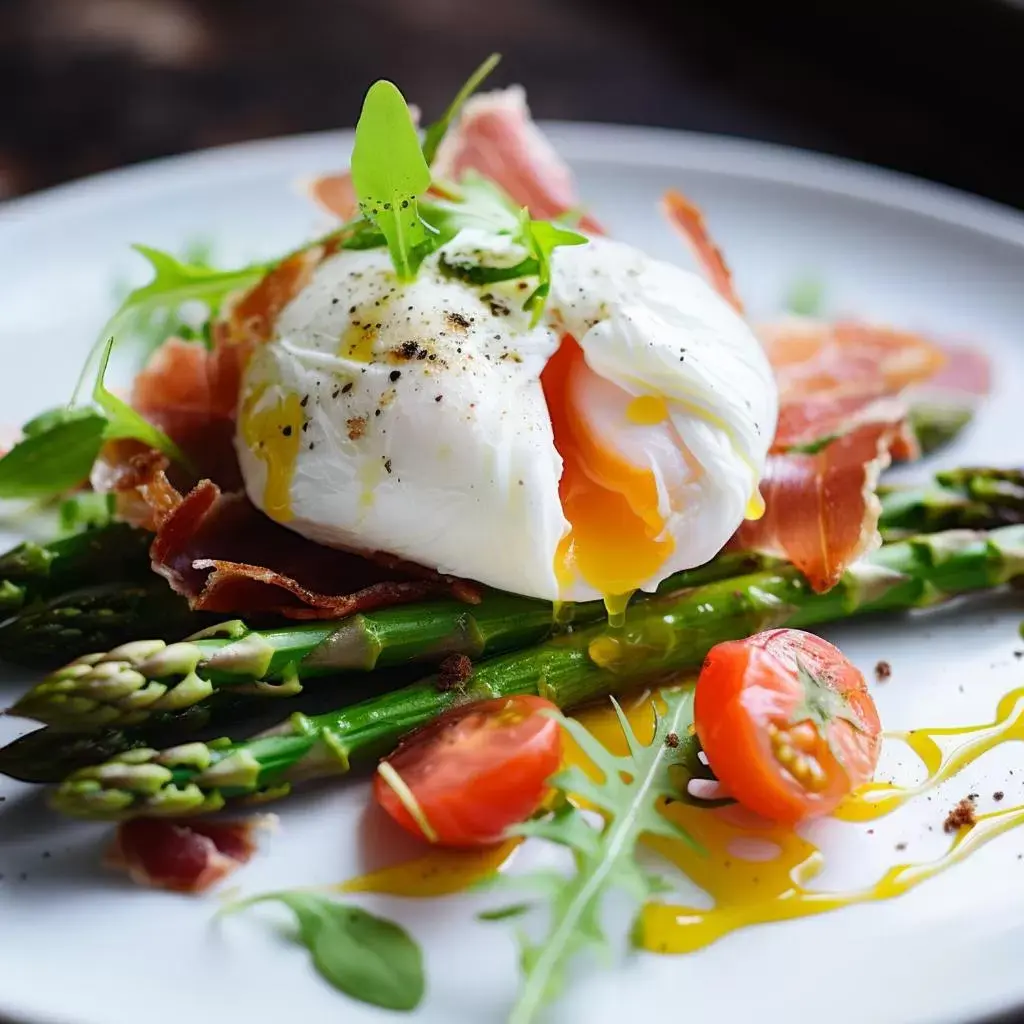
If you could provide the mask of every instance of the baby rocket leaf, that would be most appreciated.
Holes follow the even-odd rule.
[[[422,952],[416,943],[401,926],[352,905],[342,904],[324,896],[305,892],[284,892],[270,894],[246,901],[232,909],[242,909],[257,903],[278,902],[288,907],[295,915],[299,928],[297,941],[308,950],[318,973],[333,987],[359,1001],[390,1010],[409,1011],[415,1009],[422,999],[425,987]]]
[[[530,219],[528,212],[523,210],[523,241],[537,262],[538,285],[524,303],[524,309],[532,311],[534,324],[538,323],[551,286],[551,257],[555,248],[562,245],[572,245],[587,244],[587,238],[579,233],[563,228],[549,221]]]
[[[256,264],[233,270],[216,270],[202,264],[184,263],[169,253],[138,244],[134,249],[147,260],[155,274],[149,283],[131,291],[103,328],[82,372],[72,402],[76,400],[89,379],[94,376],[107,340],[111,336],[123,339],[132,337],[139,325],[161,310],[176,310],[189,301],[203,302],[215,313],[226,297],[233,292],[251,287],[263,277],[273,264]],[[145,346],[147,351],[152,348],[151,338]]]
[[[105,386],[104,380],[113,344],[113,338],[109,338],[100,354],[100,362],[92,395],[93,400],[105,415],[107,420],[103,435],[105,440],[134,439],[162,452],[172,459],[186,466],[190,465],[187,458],[169,437],[146,420],[128,404],[110,392]]]
[[[23,439],[0,459],[0,499],[31,499],[48,498],[68,491],[84,482],[88,477],[103,442],[106,420],[104,416],[89,408],[50,410],[26,424]]]
[[[618,704],[613,703],[630,752],[625,756],[614,755],[576,721],[559,716],[562,725],[602,774],[598,781],[576,766],[552,776],[551,785],[564,795],[582,799],[599,811],[604,821],[600,828],[592,826],[582,812],[566,800],[550,816],[529,821],[513,830],[515,834],[545,839],[569,849],[574,854],[575,873],[561,877],[544,870],[542,877],[508,878],[511,885],[520,880],[525,889],[539,889],[551,911],[548,934],[538,944],[522,939],[523,984],[509,1024],[526,1024],[534,1020],[540,1008],[560,991],[567,964],[575,954],[587,948],[605,949],[608,943],[601,924],[602,901],[612,888],[621,888],[639,904],[663,889],[662,881],[643,868],[636,858],[636,848],[642,835],[659,835],[695,844],[686,832],[659,812],[660,798],[680,796],[671,774],[678,758],[678,748],[666,743],[670,733],[685,737],[693,720],[693,690],[665,693],[667,708],[663,716],[655,714],[654,737],[649,745],[641,744]],[[501,918],[501,910],[488,912],[491,918]],[[519,912],[518,902],[509,911]]]
[[[432,163],[439,147],[448,130],[466,102],[491,73],[500,61],[501,57],[500,53],[492,53],[471,75],[456,95],[452,102],[439,120],[428,126],[425,132],[422,147],[423,156],[428,165]]]
[[[375,83],[367,93],[355,133],[355,143],[351,164],[352,179],[361,212],[378,227],[385,237],[396,273],[400,280],[411,280],[430,247],[428,228],[419,214],[418,199],[430,186],[431,178],[407,104],[396,86],[390,82],[382,80]]]

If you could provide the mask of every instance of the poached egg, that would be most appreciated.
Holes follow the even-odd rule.
[[[468,228],[425,260],[413,282],[397,281],[386,249],[342,250],[322,260],[308,285],[281,311],[271,340],[256,351],[245,370],[235,443],[250,499],[270,517],[321,544],[369,552],[381,551],[460,577],[552,602],[604,598],[611,608],[637,589],[653,590],[671,573],[705,563],[718,552],[743,520],[763,511],[757,487],[775,428],[778,392],[764,351],[745,321],[697,275],[605,237],[554,249],[550,295],[539,324],[522,307],[534,279],[475,285],[450,272],[451,265],[511,266],[525,255],[508,237]]]

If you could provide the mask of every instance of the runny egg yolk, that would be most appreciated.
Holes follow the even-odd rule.
[[[561,540],[555,556],[555,572],[560,586],[564,589],[579,577],[604,595],[610,614],[621,613],[630,594],[657,573],[675,547],[672,537],[663,536],[665,521],[660,513],[656,480],[651,470],[628,462],[591,429],[572,399],[572,375],[588,372],[580,346],[567,335],[542,372],[541,380],[552,423],[555,446],[564,463],[559,488],[561,506],[571,529]],[[653,395],[634,399],[626,411],[630,422],[644,424],[660,423],[668,415],[663,400]]]
[[[294,516],[291,503],[291,485],[295,462],[298,454],[304,417],[299,395],[287,394],[268,406],[260,408],[266,388],[246,397],[240,415],[242,433],[245,443],[265,465],[267,474],[263,499],[263,510],[270,518],[282,523],[289,522]]]

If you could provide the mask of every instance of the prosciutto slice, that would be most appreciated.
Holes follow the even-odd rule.
[[[743,523],[733,540],[733,546],[785,558],[802,571],[816,592],[826,591],[837,583],[848,565],[880,543],[877,528],[880,506],[875,492],[880,472],[890,464],[894,435],[899,426],[871,421],[856,427],[814,453],[771,454],[760,486],[766,509],[761,519]]]
[[[149,506],[156,535],[150,550],[153,568],[196,610],[232,614],[274,614],[294,619],[329,619],[431,597],[447,596],[473,603],[480,599],[478,586],[382,555],[365,555],[325,547],[284,528],[256,509],[244,493],[225,494],[211,480],[203,480],[183,497],[168,480],[166,459],[151,451],[129,459],[111,483],[123,495],[128,494],[133,505]]]
[[[256,833],[275,823],[275,816],[265,815],[238,821],[136,819],[119,825],[114,838],[104,857],[105,865],[125,872],[139,885],[182,893],[199,894],[211,888],[250,860],[257,848]]]

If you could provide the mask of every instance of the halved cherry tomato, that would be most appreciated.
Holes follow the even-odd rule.
[[[444,846],[470,847],[499,843],[507,827],[527,819],[540,807],[549,790],[547,779],[561,766],[562,730],[557,720],[539,713],[556,705],[537,696],[521,695],[480,702],[452,710],[405,739],[391,756],[382,762],[374,782],[375,799],[391,817],[411,833]]]
[[[795,629],[776,629],[714,647],[705,660],[696,688],[694,725],[711,769],[728,793],[749,809],[769,819],[789,824],[830,813],[850,791],[872,778],[881,749],[880,720],[862,675],[835,647],[817,636]]]

